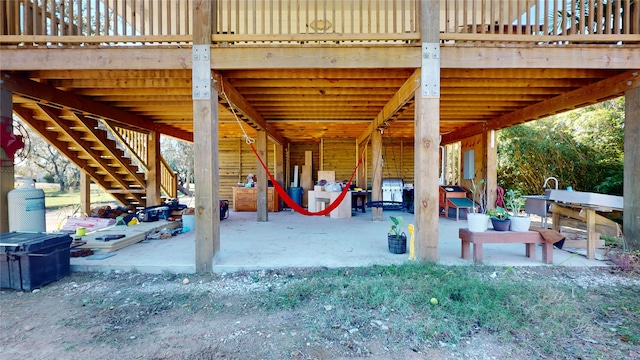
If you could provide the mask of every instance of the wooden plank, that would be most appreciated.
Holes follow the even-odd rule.
[[[131,226],[113,226],[89,233],[81,239],[87,243],[78,248],[99,249],[101,253],[107,253],[112,252],[142,241],[146,239],[147,234],[164,229],[174,229],[181,226],[181,222],[177,221],[171,221],[161,220],[154,222],[144,222]],[[125,237],[119,239],[108,241],[97,240],[98,237],[103,237],[108,235],[125,235]]]
[[[146,176],[146,206],[160,205],[162,201],[160,186],[161,163],[160,142],[160,133],[156,131],[151,131],[146,143],[148,152],[147,165],[148,163],[148,170]]]
[[[47,102],[60,105],[83,113],[94,114],[130,128],[134,127],[145,130],[157,130],[164,134],[188,141],[193,141],[193,134],[181,131],[169,126],[163,125],[155,125],[152,121],[122,110],[79,96],[27,79],[17,75],[2,72],[3,81],[1,86],[14,92]]]
[[[415,218],[415,254],[417,261],[438,262],[438,227],[439,203],[438,194],[439,142],[440,92],[437,96],[428,98],[423,96],[422,87],[428,85],[421,82],[415,91],[415,162],[414,210]],[[422,2],[422,47],[435,45],[439,47],[439,22],[440,6],[439,2]],[[439,80],[441,64],[439,60],[437,63],[429,62],[432,66],[428,67],[421,64],[421,72],[435,73]]]
[[[255,145],[258,155],[260,159],[256,159],[257,175],[257,222],[268,222],[267,196],[267,173],[263,166],[259,162],[261,159],[268,168],[269,164],[269,158],[267,148],[267,131],[258,131],[258,134]]]
[[[7,196],[8,192],[14,189],[14,170],[13,159],[8,156],[4,147],[0,147],[0,161],[3,165],[7,161],[11,166],[3,166],[2,171],[0,171],[0,233],[4,233],[9,232],[8,209],[8,200]],[[12,92],[8,90],[0,88],[0,126],[9,131],[13,132],[12,119],[13,106],[12,97]]]
[[[371,177],[372,181],[371,186],[372,191],[371,194],[371,199],[373,203],[382,201],[382,179],[383,175],[382,160],[383,149],[382,148],[382,137],[379,131],[374,131],[371,135],[372,162],[371,163],[372,173]],[[383,221],[383,211],[382,207],[372,207],[372,221]]]
[[[256,47],[238,48],[212,48],[211,56],[216,61],[213,65],[217,70],[322,68],[331,69],[381,69],[420,68],[420,47],[398,47],[391,51],[386,47],[355,47],[317,48],[282,47],[265,49]],[[474,44],[474,46],[456,47],[443,47],[441,51],[441,67],[463,69],[529,68],[564,69],[582,68],[587,69],[631,69],[640,68],[636,46],[631,45],[606,48],[606,58],[601,47],[545,47],[543,52],[536,46],[496,47],[490,44]],[[49,70],[79,69],[92,70],[96,68],[118,70],[182,69],[191,67],[190,49],[180,48],[128,48],[124,47],[55,49],[43,48],[3,49],[3,71],[36,69]],[[616,41],[640,42],[640,35],[622,35],[616,35]],[[578,42],[587,40],[577,38]]]
[[[640,249],[640,186],[637,185],[640,181],[640,88],[635,88],[625,92],[625,118],[624,141],[624,177],[623,192],[624,198],[623,231],[631,249]]]
[[[212,273],[214,260],[220,250],[219,168],[218,149],[219,145],[218,126],[218,92],[211,81],[209,98],[193,100],[193,121],[194,133],[199,135],[194,137],[194,172],[197,189],[197,195],[195,199],[195,257],[196,273]],[[212,4],[209,0],[194,0],[192,4],[193,16],[193,33],[194,45],[209,45],[212,28],[210,13]],[[200,71],[210,71],[210,67],[206,65],[202,66],[198,64],[193,70],[193,78],[201,77]]]
[[[476,125],[462,129],[442,136],[442,143],[446,144],[490,130],[496,130],[511,126],[558,113],[568,108],[575,108],[588,105],[594,102],[604,100],[613,97],[630,89],[640,87],[640,73],[636,70],[632,70],[604,80],[583,87],[563,94],[542,102],[537,103],[526,108],[515,111],[494,119],[490,122]]]

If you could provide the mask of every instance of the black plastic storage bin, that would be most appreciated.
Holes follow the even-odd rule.
[[[72,240],[71,235],[64,233],[11,232],[0,234],[0,287],[21,290],[29,291],[60,279],[70,273],[70,245]]]

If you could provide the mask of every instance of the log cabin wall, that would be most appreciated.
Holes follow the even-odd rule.
[[[219,169],[220,177],[220,199],[228,200],[232,206],[233,192],[232,188],[239,182],[246,183],[248,174],[257,174],[257,167],[258,165],[256,156],[248,145],[241,139],[219,139],[219,157],[220,165]],[[270,173],[275,174],[275,144],[269,142],[268,147],[268,165]]]
[[[290,145],[290,181],[293,182],[294,176],[295,165],[298,165],[299,177],[298,186],[301,186],[301,181],[300,177],[302,173],[302,166],[305,165],[305,151],[312,151],[312,178],[315,183],[319,167],[319,153],[320,145],[319,141],[306,141],[304,142],[292,142]],[[286,184],[285,188],[289,188],[291,184]]]
[[[412,139],[383,137],[382,142],[383,146],[382,150],[383,160],[383,179],[390,178],[401,178],[405,184],[414,184],[414,143]],[[372,183],[372,169],[377,164],[372,164],[370,160],[366,163],[367,179],[367,189],[371,189]],[[367,159],[373,159],[372,148],[370,143],[367,148]]]
[[[322,170],[327,171],[335,171],[335,181],[346,181],[350,178],[356,164],[355,143],[353,139],[332,139],[323,141],[323,155]]]

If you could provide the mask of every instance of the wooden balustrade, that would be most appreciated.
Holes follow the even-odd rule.
[[[115,136],[119,139],[121,144],[126,148],[129,154],[145,172],[149,171],[147,143],[149,134],[115,126],[105,123]],[[161,157],[161,171],[160,169],[161,182],[160,186],[162,191],[170,198],[177,198],[177,174],[173,172],[169,165],[163,157]]]
[[[161,190],[165,193],[167,197],[172,198],[177,198],[177,191],[178,175],[170,167],[166,160],[161,156]]]
[[[214,43],[229,46],[237,44],[294,43],[298,44],[313,43],[349,44],[356,42],[375,42],[412,44],[420,40],[420,0],[218,0],[214,9],[215,17],[212,38]],[[134,45],[152,45],[158,43],[191,43],[193,0],[0,0],[0,43],[37,44],[85,44],[98,43],[105,44],[126,43]],[[440,28],[443,40],[502,41],[531,41],[531,37],[544,37],[543,41],[629,41],[637,42],[640,31],[640,12],[637,0],[546,1],[530,0],[441,0]]]

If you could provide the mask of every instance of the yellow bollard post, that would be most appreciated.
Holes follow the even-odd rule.
[[[410,235],[409,252],[409,260],[414,260],[414,226],[413,224],[409,224],[408,226],[408,230]]]

